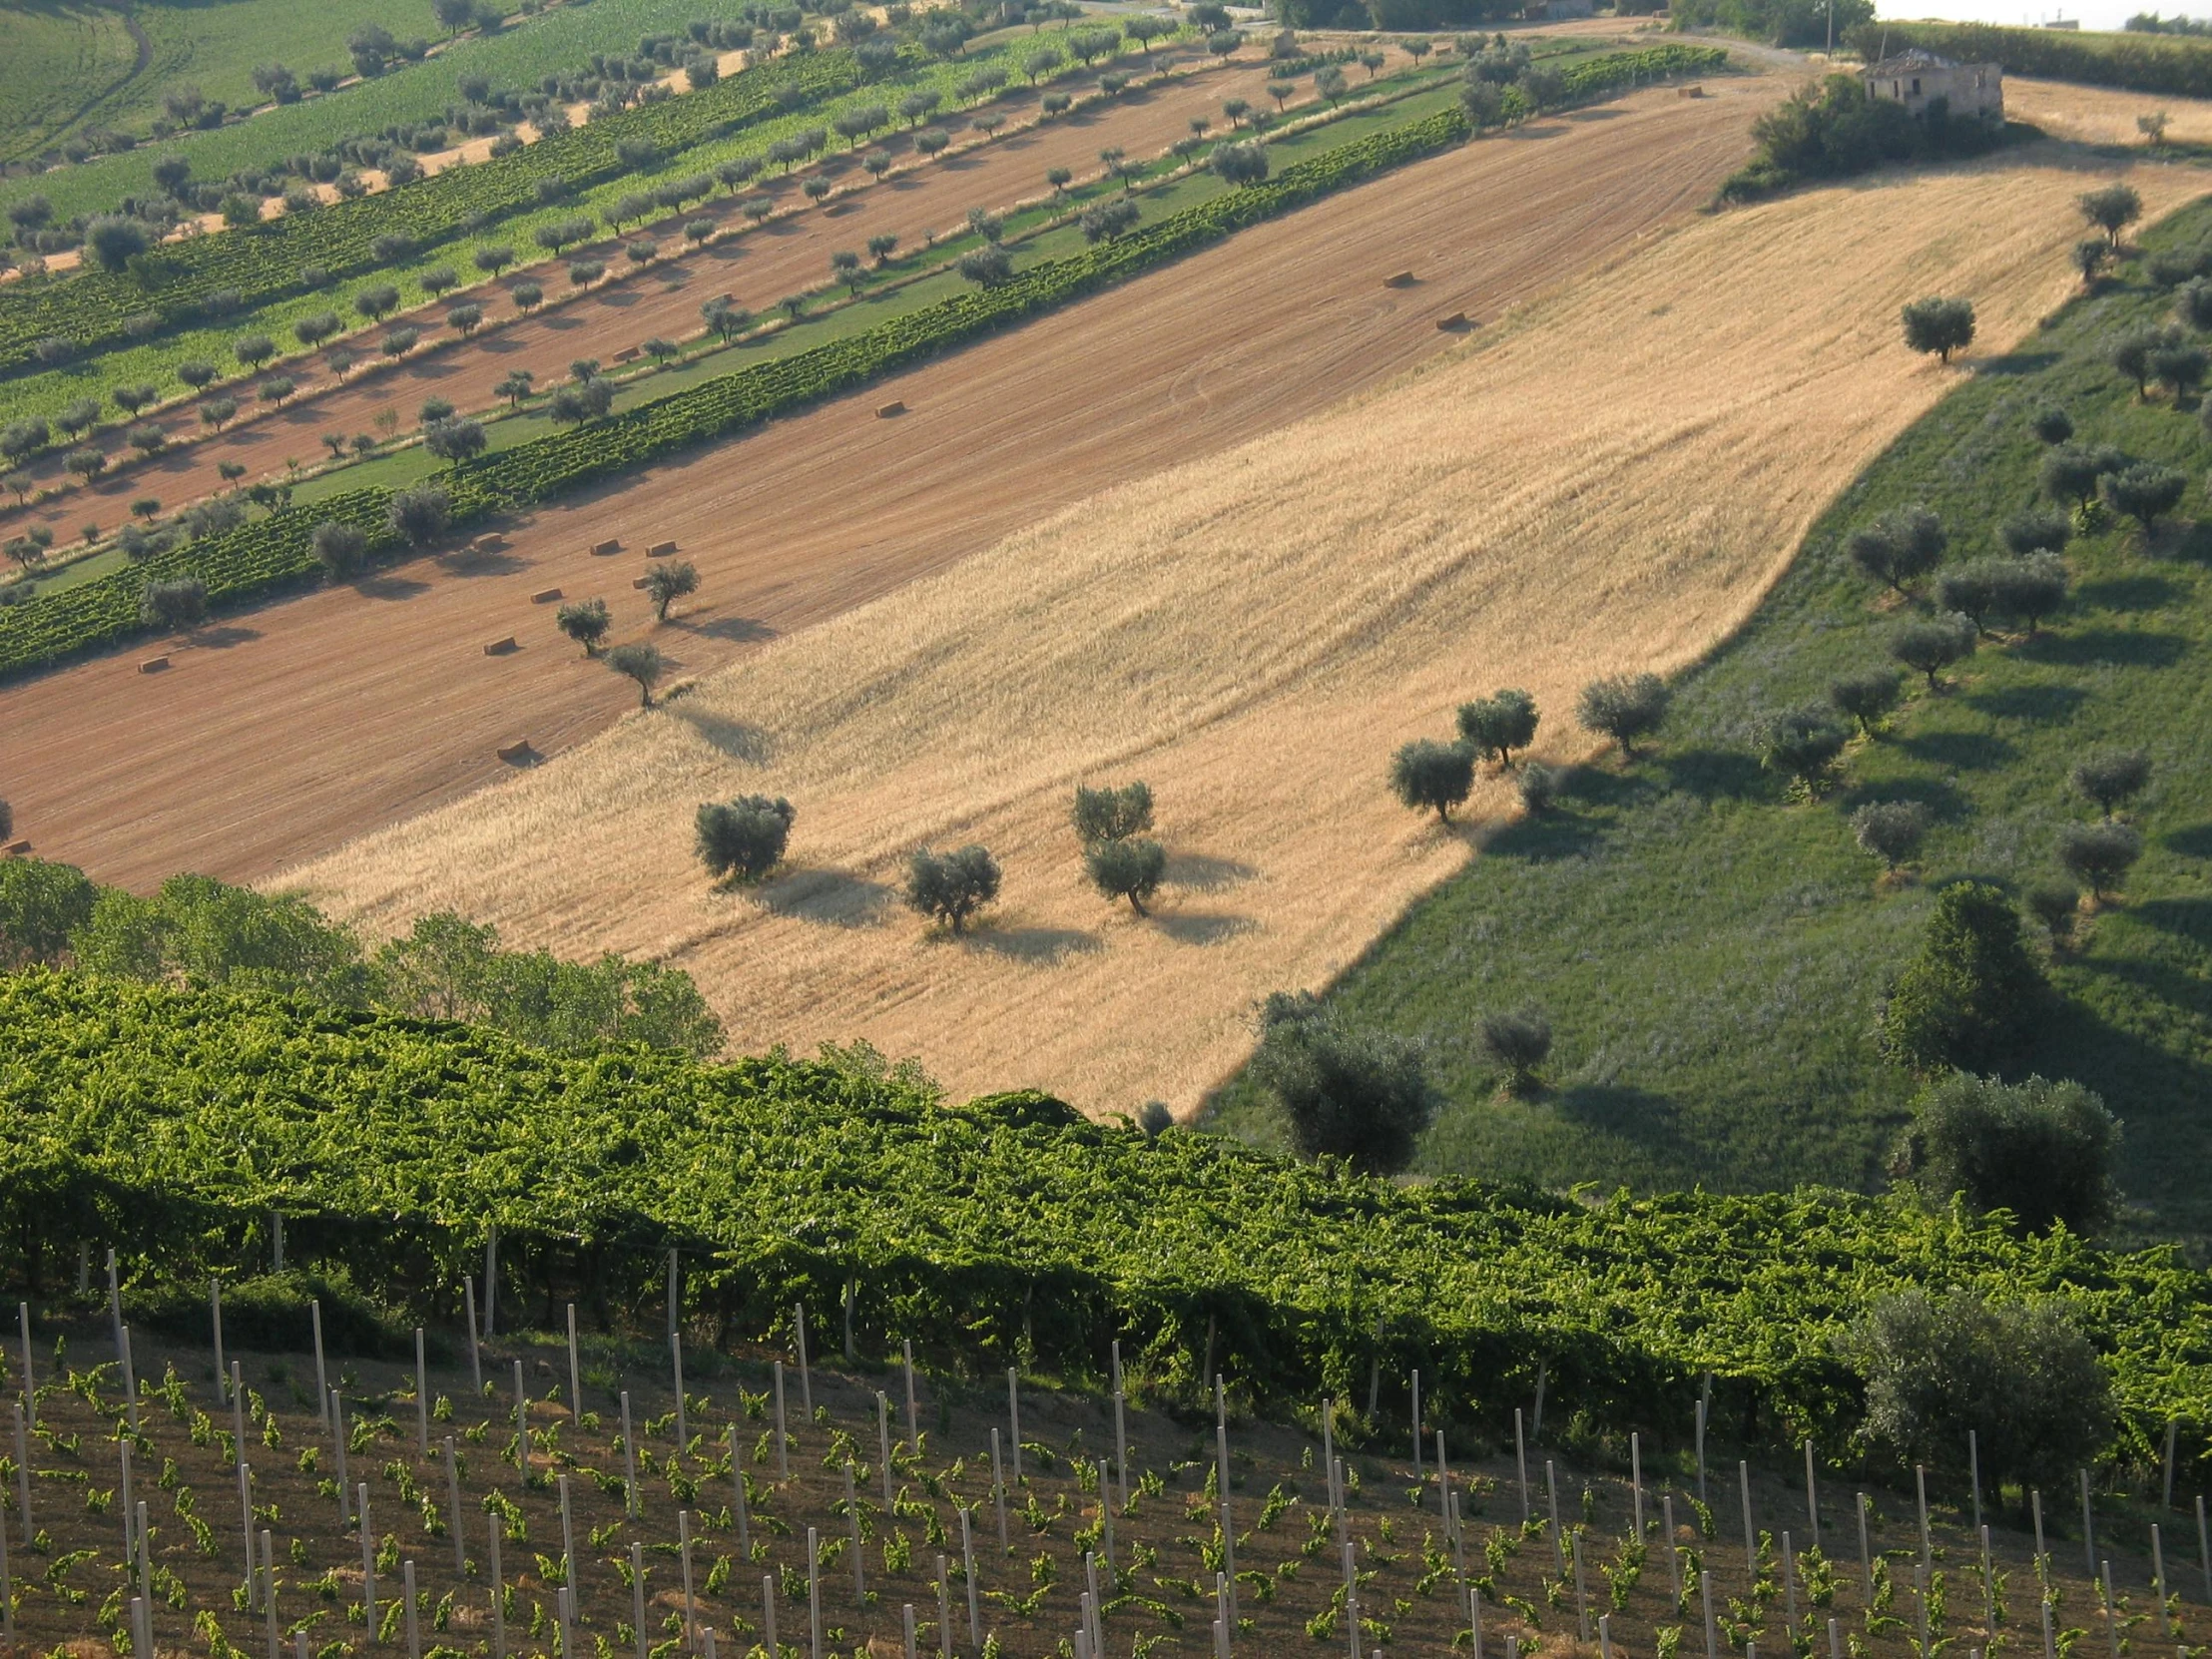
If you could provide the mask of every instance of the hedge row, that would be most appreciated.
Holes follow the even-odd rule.
[[[852,52],[837,50],[781,58],[724,79],[711,87],[547,136],[516,153],[255,227],[168,244],[140,260],[142,276],[88,270],[72,277],[0,287],[0,374],[37,365],[31,349],[41,338],[64,337],[81,355],[122,344],[126,317],[153,311],[171,327],[200,319],[209,296],[226,289],[239,295],[246,309],[307,288],[301,271],[317,267],[337,279],[379,269],[372,245],[380,237],[396,234],[423,250],[538,205],[536,185],[554,177],[581,189],[631,172],[617,152],[623,143],[646,141],[667,157],[783,112],[774,95],[784,85],[797,85],[812,103],[854,88],[862,75]]]
[[[448,491],[455,528],[554,497],[690,447],[725,437],[1107,286],[1337,190],[1456,143],[1470,131],[1463,113],[1450,109],[1296,164],[1266,183],[1217,197],[1109,243],[1023,271],[999,286],[963,293],[786,358],[749,365],[577,429],[558,431],[433,478]],[[233,604],[311,577],[313,525],[334,516],[375,528],[383,548],[395,540],[382,528],[391,491],[368,487],[307,507],[282,510],[222,536],[186,544],[132,569],[0,611],[0,680],[139,634],[138,603],[146,580],[194,575],[206,581],[212,602]]]
[[[1863,25],[1849,34],[1850,45],[1871,61],[1885,50],[1893,54],[1917,47],[1961,63],[1997,63],[2006,73],[2175,96],[2212,97],[2212,42],[2148,35],[2117,36],[1969,23],[1884,23]]]
[[[1686,1429],[1702,1372],[1718,1375],[1717,1405],[1748,1439],[1787,1446],[1806,1433],[1839,1451],[1864,1402],[1834,1340],[1884,1295],[1913,1286],[2064,1302],[2104,1357],[2124,1418],[2119,1447],[2143,1455],[2170,1420],[2212,1416],[2212,1280],[2171,1251],[2107,1252],[2062,1234],[2021,1240],[1988,1221],[1830,1191],[1580,1201],[1460,1180],[1410,1188],[1263,1154],[1221,1137],[1092,1125],[1049,1097],[1011,1094],[952,1109],[879,1070],[771,1056],[715,1067],[636,1047],[551,1055],[482,1031],[247,994],[201,993],[38,970],[0,975],[0,1269],[35,1295],[64,1283],[82,1245],[117,1247],[127,1279],[176,1285],[266,1268],[275,1213],[297,1266],[347,1269],[355,1283],[418,1317],[451,1318],[496,1229],[503,1319],[572,1302],[642,1326],[658,1320],[668,1250],[682,1251],[684,1310],[696,1331],[722,1341],[780,1335],[796,1302],[832,1330],[848,1281],[856,1286],[856,1333],[876,1353],[903,1339],[955,1366],[1032,1363],[1067,1376],[1097,1376],[1115,1339],[1152,1380],[1194,1385],[1213,1369],[1265,1401],[1366,1394],[1371,1366],[1394,1383],[1415,1367],[1440,1411],[1504,1427],[1543,1368],[1553,1410],[1616,1427]]]
[[[1673,43],[1585,60],[1558,71],[1565,101],[1579,102],[1619,88],[1675,75],[1717,72],[1728,64],[1727,52],[1720,48]]]

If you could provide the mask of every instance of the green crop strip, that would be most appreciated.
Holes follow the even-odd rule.
[[[225,290],[238,295],[242,311],[307,288],[300,273],[315,266],[336,279],[382,267],[372,245],[382,235],[406,237],[419,251],[539,205],[537,183],[555,177],[578,189],[632,172],[617,152],[624,142],[648,142],[664,153],[683,150],[783,111],[774,96],[779,86],[797,85],[811,102],[859,86],[862,74],[851,52],[838,50],[779,59],[683,97],[669,99],[545,138],[513,154],[250,229],[172,243],[143,258],[142,276],[89,270],[69,279],[17,284],[0,291],[0,373],[34,363],[33,348],[42,338],[65,338],[81,357],[124,342],[126,317],[152,312],[172,328],[200,318],[210,297]]]
[[[1206,202],[1080,255],[1039,264],[995,287],[958,295],[783,359],[751,365],[576,430],[552,433],[468,466],[433,475],[448,490],[457,527],[559,495],[697,444],[723,438],[1129,277],[1346,186],[1454,144],[1469,132],[1463,114],[1447,110],[1295,165],[1271,181]],[[225,535],[175,548],[140,567],[0,612],[0,676],[28,671],[139,633],[138,596],[146,579],[196,576],[207,583],[211,603],[231,605],[307,577],[316,569],[309,546],[313,525],[329,518],[357,524],[369,532],[379,552],[398,546],[384,519],[392,492],[366,487],[270,516]]]
[[[2147,1459],[2171,1417],[2201,1423],[2212,1410],[2212,1280],[2167,1250],[2122,1255],[2062,1235],[2022,1240],[1989,1223],[1826,1191],[1583,1202],[1467,1181],[1409,1187],[1274,1157],[1216,1136],[1099,1126],[1034,1093],[945,1108],[917,1089],[856,1067],[772,1056],[716,1067],[634,1047],[549,1055],[486,1032],[253,995],[187,991],[34,969],[0,976],[0,1214],[22,1278],[54,1283],[82,1240],[115,1245],[139,1278],[193,1284],[262,1254],[269,1214],[281,1213],[296,1258],[344,1265],[363,1288],[403,1306],[447,1315],[494,1227],[516,1306],[534,1306],[590,1277],[618,1304],[653,1306],[670,1247],[685,1252],[690,1311],[744,1337],[776,1330],[795,1301],[830,1320],[850,1279],[863,1338],[903,1337],[963,1365],[1022,1363],[1087,1377],[1115,1337],[1157,1377],[1195,1384],[1207,1362],[1264,1399],[1308,1402],[1416,1366],[1441,1410],[1497,1423],[1545,1366],[1553,1409],[1607,1426],[1682,1424],[1706,1370],[1720,1381],[1716,1410],[1780,1445],[1809,1433],[1839,1445],[1862,1409],[1834,1339],[1878,1297],[1910,1285],[2061,1300],[2105,1357],[2121,1408],[2120,1449]]]

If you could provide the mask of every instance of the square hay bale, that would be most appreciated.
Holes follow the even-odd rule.
[[[29,855],[32,850],[32,842],[27,839],[17,839],[0,847],[0,855],[15,856]]]
[[[1436,327],[1441,331],[1459,331],[1469,326],[1466,314],[1462,311],[1453,313],[1437,320]]]
[[[634,579],[632,585],[634,590],[643,590],[647,588],[650,581],[650,577],[639,577]]]
[[[165,655],[142,660],[138,666],[138,673],[143,674],[153,674],[167,671],[170,666],[170,659]]]
[[[636,360],[640,355],[642,347],[632,346],[618,351],[614,354],[613,361],[617,363],[626,363]]]
[[[1414,273],[1408,270],[1398,272],[1384,278],[1382,285],[1393,288],[1412,286],[1416,280]]]
[[[1702,84],[1691,84],[1678,89],[1678,98],[1699,99],[1705,96]]]
[[[593,556],[610,556],[620,553],[623,545],[619,539],[610,539],[593,545],[590,550]]]
[[[516,638],[512,635],[487,643],[484,648],[484,656],[499,656],[514,653],[520,649]]]
[[[488,553],[503,550],[507,544],[506,539],[502,533],[493,532],[475,537],[470,546],[471,552]]]
[[[531,597],[532,604],[543,604],[557,602],[563,598],[563,589],[556,587],[536,591]]]
[[[499,759],[510,764],[522,764],[537,758],[528,740],[524,738],[499,747],[496,752]]]
[[[674,555],[678,550],[678,544],[673,540],[668,540],[651,545],[648,550],[648,558],[660,558]]]
[[[878,407],[875,411],[877,418],[889,418],[905,413],[906,409],[902,400],[894,400]]]

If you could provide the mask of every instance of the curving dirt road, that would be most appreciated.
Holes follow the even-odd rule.
[[[651,637],[674,661],[672,680],[707,672],[756,640],[809,624],[986,546],[1008,531],[1098,490],[1270,430],[1409,367],[1438,348],[1438,320],[1463,311],[1478,325],[1700,205],[1743,154],[1750,119],[1786,89],[1771,80],[1725,80],[1694,102],[1664,89],[1474,144],[1243,234],[1229,244],[850,397],[514,524],[500,553],[419,562],[352,586],[320,591],[170,646],[168,672],[142,677],[137,654],[89,662],[0,693],[5,789],[36,851],[141,888],[182,867],[249,879],[501,777],[496,747],[521,737],[548,754],[618,719],[636,692],[559,637],[537,590],[609,599],[620,639]],[[670,539],[700,568],[703,592],[661,628],[633,588],[649,543]],[[489,657],[483,647],[512,634],[521,649]],[[1416,284],[1387,288],[1383,276],[1409,268]],[[625,551],[599,559],[588,548],[610,537]],[[875,408],[896,399],[908,412],[878,419]]]
[[[895,234],[903,251],[921,247],[925,234],[959,228],[971,206],[999,210],[1049,194],[1046,172],[1062,166],[1087,179],[1100,172],[1099,151],[1114,146],[1137,158],[1155,158],[1203,116],[1222,128],[1221,105],[1229,98],[1267,105],[1267,71],[1255,63],[1192,72],[1161,87],[1071,114],[919,166],[904,133],[886,143],[899,170],[875,185],[852,154],[835,154],[825,166],[840,191],[818,209],[804,206],[803,173],[767,181],[763,193],[802,211],[478,336],[340,386],[311,356],[276,366],[309,388],[285,406],[84,490],[72,487],[40,508],[0,515],[0,540],[29,522],[47,522],[66,545],[88,520],[110,530],[127,516],[129,500],[153,494],[171,511],[224,487],[218,463],[242,464],[248,480],[282,477],[291,458],[308,465],[325,455],[318,434],[370,432],[376,414],[389,409],[410,430],[422,400],[435,394],[468,411],[496,405],[493,384],[512,369],[527,368],[543,386],[566,376],[569,363],[585,356],[606,361],[656,335],[682,338],[702,331],[701,301],[727,291],[750,310],[771,311],[784,296],[828,282],[833,250],[863,253],[869,236]],[[441,318],[461,298],[482,301],[495,320],[514,316],[508,290],[527,276],[557,297],[569,288],[561,264],[545,263],[390,319],[415,324],[430,341],[450,337]],[[725,194],[693,213],[727,227],[746,225],[738,202]],[[153,421],[178,437],[200,431],[195,400]],[[30,468],[42,487],[71,483],[58,448]],[[993,107],[1017,121],[1034,118],[1034,95],[1020,94]],[[120,429],[110,426],[93,441],[113,459],[131,457]],[[619,242],[572,250],[626,270]],[[252,387],[234,384],[216,389],[252,410]],[[654,228],[663,245],[682,242],[674,221]],[[1291,107],[1314,101],[1309,77]],[[374,334],[349,343],[373,352]]]

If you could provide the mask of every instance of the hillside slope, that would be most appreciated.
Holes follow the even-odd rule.
[[[1463,863],[1469,843],[1401,812],[1382,785],[1388,752],[1409,736],[1444,731],[1457,701],[1501,684],[1527,685],[1554,716],[1550,752],[1579,748],[1555,717],[1592,674],[1687,664],[1747,616],[1819,510],[1892,436],[1959,379],[1899,346],[1899,305],[1932,289],[1973,293],[1990,347],[2018,338],[2065,292],[2083,158],[2054,145],[1955,170],[1867,181],[1688,224],[1547,301],[1510,316],[1414,377],[1328,414],[1093,499],[937,577],[751,655],[687,698],[538,773],[378,834],[292,873],[331,904],[380,928],[444,905],[494,920],[514,939],[665,955],[694,972],[742,1045],[865,1035],[889,1052],[915,1052],[957,1088],[1036,1081],[1098,1110],[1164,1097],[1187,1110],[1244,1056],[1258,997],[1336,975],[1414,897]],[[1134,777],[1152,784],[1172,864],[1155,918],[1140,923],[1088,890],[1065,815],[1074,784]],[[691,857],[691,817],[700,801],[758,791],[790,796],[799,810],[792,872],[757,894],[713,892]],[[1007,873],[993,925],[958,943],[926,938],[894,896],[910,848],[972,840],[993,847]],[[2193,191],[2197,174],[2150,168],[2136,181],[2155,211]]]

